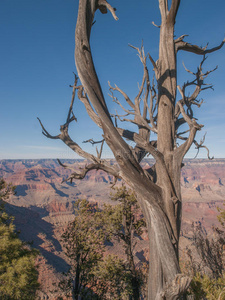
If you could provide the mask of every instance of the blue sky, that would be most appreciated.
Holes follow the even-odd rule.
[[[17,158],[77,158],[77,156],[60,141],[50,140],[43,136],[37,119],[38,116],[52,135],[59,133],[59,126],[65,122],[66,117],[71,97],[71,89],[69,85],[73,83],[73,72],[76,72],[74,61],[74,33],[78,4],[78,0],[0,0],[0,101],[1,105],[0,114],[0,159]],[[160,23],[160,18],[157,0],[110,0],[111,5],[116,7],[119,21],[114,21],[110,14],[104,15],[97,13],[92,35],[92,49],[96,67],[110,109],[113,113],[114,107],[108,94],[108,79],[113,86],[114,82],[133,98],[137,92],[137,83],[141,81],[142,67],[136,54],[128,45],[140,46],[143,38],[145,51],[150,53],[157,60],[158,50],[159,29],[153,26],[151,22]],[[211,154],[218,158],[225,157],[225,121],[224,117],[225,105],[225,47],[217,52],[210,55],[205,64],[205,70],[219,66],[218,70],[208,78],[208,82],[214,84],[214,91],[203,92],[201,96],[205,101],[201,109],[195,112],[199,122],[206,125],[198,135],[199,140],[206,131],[206,145],[211,149]],[[175,35],[189,34],[186,40],[192,43],[204,46],[209,41],[209,48],[218,45],[224,37],[225,29],[225,0],[181,0],[176,26]],[[75,113],[79,122],[72,124],[70,134],[79,143],[90,138],[101,139],[101,133],[98,129],[89,119],[82,104],[77,100],[75,104]],[[182,67],[182,60],[189,69],[195,71],[201,58],[189,53],[181,53],[178,58],[178,67],[179,83],[181,84],[188,78]],[[196,150],[192,149],[187,157],[194,157]],[[84,147],[94,152],[94,147],[85,144]],[[203,149],[198,157],[206,157]],[[110,156],[110,151],[106,149],[106,156]]]

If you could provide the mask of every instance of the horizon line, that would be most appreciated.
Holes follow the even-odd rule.
[[[0,158],[0,161],[5,161],[9,160],[13,161],[30,160],[89,160],[85,158]],[[224,160],[225,158],[225,157],[215,158],[211,159],[204,157],[206,158],[201,157],[193,158],[187,157],[189,158],[185,158],[182,160],[207,160],[209,161],[222,160],[220,159]],[[148,158],[149,157],[145,157],[143,160],[145,159],[150,160],[156,160],[152,157]],[[104,158],[102,159],[111,160],[117,160],[113,157],[111,158]]]

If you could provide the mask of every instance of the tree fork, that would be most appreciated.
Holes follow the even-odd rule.
[[[163,293],[167,293],[164,286],[172,283],[175,277],[180,272],[179,267],[177,253],[177,248],[173,246],[172,237],[174,233],[166,212],[169,209],[166,207],[162,189],[148,179],[140,166],[134,158],[130,150],[113,125],[109,115],[97,76],[92,59],[89,41],[91,30],[91,25],[93,21],[95,11],[98,7],[98,1],[84,0],[80,0],[75,39],[75,59],[79,77],[84,88],[93,106],[101,120],[105,140],[113,152],[118,163],[121,169],[122,177],[139,195],[139,200],[147,220],[149,234],[154,232],[155,239],[155,246],[157,250],[158,259],[150,254],[150,261],[159,261],[160,266],[156,266],[155,271],[159,272],[162,265],[163,283],[155,282],[155,291],[153,291],[153,285],[149,293],[148,299],[160,299]],[[167,121],[171,123],[168,127],[171,131],[168,138],[168,133],[164,131],[165,126],[158,126],[163,129],[159,136],[166,137],[165,141],[161,143],[162,153],[167,159],[168,149],[171,151],[174,143],[171,138],[173,134],[172,123],[172,115],[174,110],[175,96],[175,92],[171,90],[171,84],[174,88],[174,76],[171,80],[171,73],[174,71],[175,65],[169,66],[169,56],[165,62],[163,59],[163,54],[159,54],[161,55],[158,65],[160,77],[158,81],[161,87],[159,94],[159,107],[162,106],[162,117],[165,110],[164,106],[168,106],[166,117]],[[162,33],[167,30],[166,24],[162,31],[161,45],[168,43]],[[168,165],[169,160],[165,159],[166,164],[170,175],[171,171],[171,160]],[[171,98],[167,93],[173,93],[173,103],[171,103]],[[179,295],[183,292],[183,288],[180,287]],[[173,28],[169,27],[173,37]],[[155,275],[158,277],[158,273],[149,277],[151,278]],[[153,238],[149,236],[150,241]]]
[[[205,54],[219,50],[223,45],[225,40],[218,46],[211,49],[203,48],[184,42],[185,34],[174,41],[174,25],[181,0],[158,0],[161,17],[159,51],[159,59],[155,62],[149,53],[146,57],[142,48],[131,47],[138,51],[138,55],[144,67],[144,73],[138,94],[133,101],[118,87],[110,87],[113,99],[129,116],[133,116],[133,120],[124,117],[123,121],[131,122],[137,126],[137,132],[119,128],[116,121],[121,119],[118,114],[114,115],[115,121],[114,125],[107,107],[98,77],[95,70],[89,42],[94,16],[97,9],[104,13],[110,12],[116,21],[117,19],[115,11],[106,0],[79,0],[79,6],[75,37],[75,60],[78,73],[82,86],[76,86],[77,78],[73,87],[73,98],[66,123],[61,128],[61,133],[56,136],[50,135],[39,120],[45,136],[52,139],[60,139],[75,152],[92,162],[86,166],[79,173],[75,171],[67,180],[82,179],[91,170],[100,169],[124,180],[136,193],[141,207],[146,220],[150,245],[150,263],[148,293],[148,300],[171,300],[180,299],[187,289],[190,283],[190,278],[180,274],[178,250],[181,220],[182,202],[181,196],[180,175],[183,158],[194,142],[199,148],[204,146],[195,141],[196,132],[204,126],[197,123],[193,113],[192,105],[201,106],[197,98],[200,92],[213,86],[205,87],[204,80],[212,71],[203,73],[202,66],[205,60]],[[83,102],[90,117],[103,131],[104,140],[112,150],[118,165],[114,166],[109,165],[106,160],[101,159],[102,148],[95,156],[85,151],[75,142],[70,137],[68,133],[69,124],[76,119],[72,111],[76,88],[78,92],[78,98]],[[177,85],[177,52],[181,50],[203,55],[203,59],[196,73],[186,70],[196,77],[193,81],[185,83],[182,88]],[[148,170],[144,170],[139,164],[146,154],[151,154],[157,163]],[[150,85],[148,70],[146,64],[147,57],[149,57],[154,69],[157,84],[158,94],[154,84]],[[131,110],[125,108],[113,94],[112,90],[121,93]],[[184,132],[178,132],[179,127],[185,123],[190,128]],[[186,87],[194,87],[192,95],[186,95]],[[136,144],[133,148],[125,142],[125,137]],[[151,131],[157,134],[157,140],[151,140]],[[181,99],[177,102],[177,87],[181,95]],[[141,112],[140,101],[143,101],[143,112]],[[178,140],[183,141],[178,147]],[[71,169],[71,167],[60,164]]]

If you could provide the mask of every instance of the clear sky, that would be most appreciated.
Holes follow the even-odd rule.
[[[78,0],[0,0],[0,153],[0,159],[19,158],[77,158],[77,156],[60,141],[47,139],[42,134],[37,118],[38,116],[52,135],[59,133],[59,126],[65,122],[72,91],[69,85],[73,83],[73,72],[76,72],[74,61],[74,33],[78,4]],[[141,81],[142,73],[142,67],[136,53],[128,45],[140,46],[143,38],[145,51],[150,52],[155,60],[158,55],[158,41],[159,30],[150,23],[160,24],[160,19],[157,0],[108,0],[116,8],[119,21],[115,21],[110,14],[106,15],[97,14],[92,36],[92,48],[96,67],[111,113],[115,109],[108,94],[107,80],[125,90],[131,98],[135,96],[138,88],[137,83]],[[200,95],[206,100],[201,109],[195,112],[199,122],[206,125],[198,136],[199,140],[206,131],[206,144],[217,159],[225,156],[225,47],[215,53],[210,54],[205,65],[205,71],[219,65],[219,69],[208,77],[208,83],[214,83],[214,91],[208,90]],[[209,41],[209,47],[213,47],[221,43],[224,37],[225,29],[225,0],[181,0],[175,31],[177,37],[183,34],[188,34],[186,41],[203,46]],[[90,138],[101,139],[101,134],[97,127],[90,121],[81,103],[77,100],[75,104],[75,113],[79,122],[71,126],[71,136],[79,143]],[[200,59],[193,54],[179,54],[178,61],[179,84],[185,82],[187,73],[183,72],[182,60],[190,70],[195,71]],[[94,151],[93,146],[84,144],[89,150]],[[194,157],[195,151],[191,150],[188,157]],[[206,157],[203,149],[198,157]],[[111,152],[107,151],[106,156],[110,156]]]

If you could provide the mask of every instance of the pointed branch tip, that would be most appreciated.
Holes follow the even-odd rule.
[[[151,24],[158,28],[162,27],[159,25],[157,25],[153,22],[155,21],[150,22],[153,23]]]

